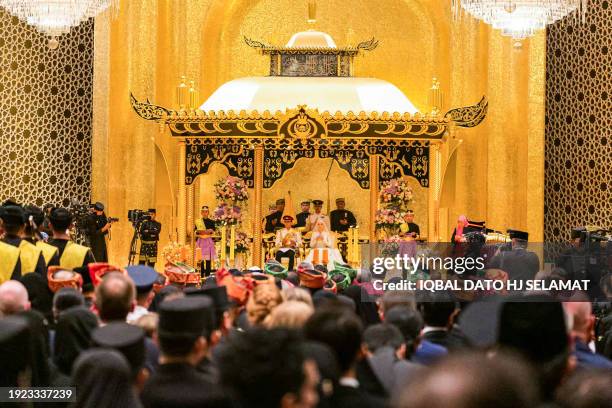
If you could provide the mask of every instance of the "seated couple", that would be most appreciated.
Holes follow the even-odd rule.
[[[304,261],[310,262],[314,265],[325,265],[330,271],[334,266],[334,261],[338,263],[343,263],[342,257],[335,244],[334,234],[330,232],[324,218],[320,218],[315,222],[310,241],[310,250]],[[275,258],[279,263],[284,257],[289,259],[288,270],[294,270],[295,256],[302,243],[302,238],[300,232],[292,227],[294,220],[293,216],[289,215],[284,215],[282,221],[284,226],[281,230],[277,231],[276,238],[276,244],[277,250]]]

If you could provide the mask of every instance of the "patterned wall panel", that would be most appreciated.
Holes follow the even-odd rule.
[[[47,46],[47,37],[0,9],[0,199],[13,198],[23,203],[34,203],[41,205],[45,203],[66,204],[72,197],[88,203],[90,195],[93,53],[93,22],[84,23],[69,34],[60,37],[60,48],[51,51]]]
[[[548,29],[547,38],[546,133],[545,186],[545,241],[557,241],[568,239],[571,227],[582,225],[599,225],[603,227],[612,227],[612,135],[612,1],[592,0],[589,4],[586,24],[566,24],[558,23]]]

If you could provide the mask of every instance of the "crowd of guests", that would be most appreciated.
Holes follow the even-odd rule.
[[[0,285],[0,386],[76,387],[75,407],[352,407],[607,407],[612,406],[612,363],[608,356],[593,351],[593,344],[612,339],[612,314],[596,321],[591,304],[578,297],[561,304],[544,293],[508,299],[494,297],[464,305],[446,293],[426,294],[396,291],[375,295],[364,271],[330,289],[320,276],[326,272],[303,263],[292,272],[271,261],[263,270],[255,267],[244,271],[220,269],[199,287],[174,284],[145,265],[118,268],[107,264],[89,264],[87,272],[95,290],[84,294],[81,279],[54,280],[52,285],[37,273],[30,273],[17,280],[9,280]],[[63,402],[52,402],[44,406],[69,406]]]

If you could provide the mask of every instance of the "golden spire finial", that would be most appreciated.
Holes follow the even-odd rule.
[[[309,0],[308,7],[308,24],[312,25],[316,23],[316,0]]]

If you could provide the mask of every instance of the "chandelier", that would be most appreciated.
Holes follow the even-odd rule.
[[[71,28],[77,26],[82,22],[94,17],[111,6],[115,10],[118,8],[119,0],[0,0],[0,7],[4,8],[10,13],[50,37],[49,45],[52,49],[57,47],[57,37],[69,32]]]
[[[580,20],[584,23],[588,0],[451,0],[452,8],[454,17],[460,17],[463,11],[501,31],[502,35],[511,37],[515,40],[520,41],[535,34],[535,32],[571,14],[574,20]]]

